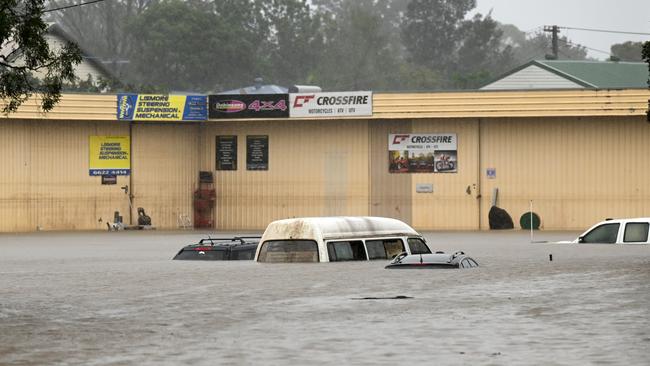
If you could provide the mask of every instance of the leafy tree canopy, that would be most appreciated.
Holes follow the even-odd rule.
[[[619,44],[615,44],[611,46],[611,54],[617,59],[621,61],[639,62],[642,61],[642,52],[643,42],[635,42],[629,41]]]
[[[60,93],[64,82],[75,82],[74,67],[81,62],[81,52],[76,44],[70,43],[63,45],[59,51],[51,49],[45,37],[48,26],[42,19],[44,0],[3,0],[0,4],[0,74],[0,98],[6,101],[3,113],[15,112],[21,104],[34,94],[42,96],[41,107],[44,111],[50,111],[60,99]],[[40,81],[36,81],[34,74],[38,74]]]

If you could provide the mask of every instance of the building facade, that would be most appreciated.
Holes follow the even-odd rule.
[[[212,120],[204,122],[126,122],[116,120],[116,95],[67,94],[53,111],[44,115],[38,111],[38,100],[31,101],[0,121],[0,151],[3,157],[0,184],[0,232],[47,230],[105,230],[117,210],[127,222],[137,223],[137,207],[143,207],[158,229],[177,229],[183,216],[193,217],[192,197],[199,184],[199,171],[212,171],[217,196],[213,214],[216,230],[263,230],[271,220],[300,216],[365,215],[395,217],[420,230],[489,230],[488,213],[498,189],[497,205],[507,211],[515,222],[532,207],[540,217],[543,230],[580,230],[606,217],[650,216],[650,143],[650,124],[645,119],[650,91],[643,89],[623,90],[593,90],[384,94],[374,94],[372,117]],[[452,134],[457,138],[456,170],[449,173],[396,173],[389,170],[389,136],[411,134]],[[130,136],[130,175],[118,176],[116,184],[102,185],[101,177],[89,175],[89,136]],[[251,136],[267,136],[268,146],[268,170],[247,170],[247,137]],[[238,170],[216,170],[217,136],[237,137]]]

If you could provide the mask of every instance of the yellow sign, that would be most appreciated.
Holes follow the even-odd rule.
[[[90,136],[89,141],[89,172],[91,176],[112,175],[130,175],[130,136]]]
[[[207,96],[197,95],[166,95],[144,94],[118,94],[117,116],[119,120],[148,121],[202,121],[207,120]]]

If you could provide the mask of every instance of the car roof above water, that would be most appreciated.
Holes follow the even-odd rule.
[[[380,217],[361,216],[357,217],[342,216],[340,217],[316,217],[296,218],[280,220],[275,221],[269,224],[262,237],[262,241],[273,240],[302,239],[312,239],[317,241],[358,237],[403,236],[421,236],[415,230],[408,225],[396,219]]]

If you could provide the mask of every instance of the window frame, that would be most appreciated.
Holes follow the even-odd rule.
[[[581,236],[579,241],[580,243],[591,244],[616,244],[618,241],[618,237],[620,233],[621,227],[621,223],[619,222],[614,222],[612,223],[604,223],[595,227],[582,236]],[[595,231],[606,226],[615,226],[617,227],[616,231],[616,235],[613,242],[607,242],[597,241],[589,242],[591,241],[586,241],[586,238]]]
[[[431,248],[429,247],[424,239],[420,237],[408,237],[407,240],[408,249],[410,254],[432,254]],[[416,252],[418,253],[413,252],[411,247],[410,242],[412,240],[417,240],[421,241],[424,246],[428,249],[428,252],[420,253],[422,252]]]
[[[337,262],[360,261],[367,261],[369,256],[367,250],[365,243],[363,239],[352,239],[350,240],[335,240],[327,241],[325,244],[328,256],[329,262]],[[347,259],[339,260],[337,257],[335,245],[341,243],[348,243],[352,252],[352,259]],[[359,252],[359,248],[356,249],[356,253],[354,248],[352,248],[353,243],[356,247],[356,245],[360,245],[361,249],[363,249],[363,254],[366,258],[361,258],[355,259],[355,254],[360,254]],[[332,254],[334,254],[335,259],[332,259]]]
[[[320,249],[318,244],[315,240],[307,239],[280,239],[278,240],[267,240],[260,244],[260,249],[258,257],[256,262],[275,263],[316,263],[320,262]],[[277,262],[261,261],[260,259],[265,248],[269,243],[274,243],[277,242],[306,242],[311,243],[315,246],[316,260],[314,261],[289,261]],[[268,248],[264,253],[265,259],[268,252]]]
[[[635,221],[633,222],[626,222],[624,227],[623,230],[623,235],[622,242],[625,243],[647,243],[650,235],[650,223],[648,222]],[[645,233],[645,240],[641,241],[634,241],[626,240],[627,230],[629,225],[642,225],[646,226]]]
[[[402,237],[389,237],[385,238],[372,238],[364,239],[364,245],[366,249],[368,260],[392,260],[396,256],[405,251],[406,249],[404,241]],[[368,242],[381,242],[381,245],[384,251],[385,257],[370,258],[370,252],[368,249]],[[397,253],[393,257],[389,257],[389,255],[387,251],[386,244],[389,241],[397,241],[401,243],[401,252]]]

